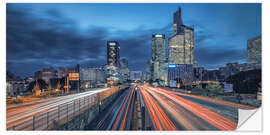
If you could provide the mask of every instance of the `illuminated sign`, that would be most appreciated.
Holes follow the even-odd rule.
[[[224,87],[224,92],[233,92],[233,84],[226,84],[225,82]]]
[[[109,45],[116,45],[116,43],[114,42],[110,42]]]
[[[70,73],[68,74],[69,80],[79,80],[79,73]]]
[[[163,37],[163,35],[155,35],[155,37]]]
[[[168,67],[171,68],[176,68],[176,64],[168,64]]]

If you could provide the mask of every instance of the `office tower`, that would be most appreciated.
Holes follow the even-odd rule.
[[[118,42],[116,41],[107,41],[107,64],[105,68],[106,76],[107,81],[112,83],[113,84],[117,84],[120,80],[120,74],[119,70],[120,62],[120,47]]]
[[[166,80],[166,68],[167,66],[165,65],[166,55],[165,35],[163,34],[153,34],[152,37],[152,62],[153,66],[152,73],[153,76],[152,77],[153,80]]]
[[[169,64],[192,64],[194,67],[195,65],[194,52],[194,29],[183,24],[181,16],[182,10],[181,12],[181,8],[179,8],[179,10],[174,13],[174,34],[173,36],[169,38]]]
[[[126,59],[121,59],[120,62],[120,79],[121,77],[120,81],[123,82],[127,82],[128,79],[129,81],[129,73],[128,64],[128,60]]]
[[[107,41],[107,65],[109,66],[113,66],[117,67],[119,66],[120,58],[120,47],[117,41]]]
[[[181,12],[181,7],[179,7],[178,11],[174,12],[174,21],[173,19],[174,24],[173,22],[174,35],[176,35],[184,32],[183,27],[182,15],[181,17],[182,13],[181,15],[182,10]]]
[[[257,36],[257,37],[252,38],[247,41],[247,60],[248,68],[249,70],[256,69],[261,69],[261,36]]]

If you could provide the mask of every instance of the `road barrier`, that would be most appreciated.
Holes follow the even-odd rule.
[[[51,130],[55,129],[61,125],[65,124],[72,120],[74,118],[92,107],[96,106],[100,106],[105,99],[114,94],[124,89],[126,87],[124,86],[119,86],[111,88],[110,88],[106,90],[87,96],[71,101],[62,104],[51,108],[47,110],[40,112],[30,117],[26,118],[18,124],[14,125],[13,126],[11,122],[7,127],[7,130]]]

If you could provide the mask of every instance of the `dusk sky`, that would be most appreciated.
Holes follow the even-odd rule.
[[[121,58],[127,58],[129,62],[129,68],[132,70],[145,70],[147,60],[151,58],[151,42],[152,34],[156,33],[165,34],[167,44],[168,38],[172,36],[173,29],[173,14],[181,5],[182,11],[182,15],[184,24],[195,28],[195,48],[194,53],[198,66],[202,66],[208,69],[215,69],[224,65],[229,62],[237,62],[241,63],[246,62],[246,41],[250,38],[261,35],[261,4],[186,4],[88,4],[73,4],[7,4],[7,70],[12,72],[22,77],[33,75],[35,71],[50,67],[51,66],[55,68],[62,67],[71,67],[80,64],[85,67],[98,67],[106,64],[106,40],[115,40],[119,42],[121,48],[120,53]]]

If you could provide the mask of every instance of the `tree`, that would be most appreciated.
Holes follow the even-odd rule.
[[[46,89],[48,86],[44,80],[40,79],[36,80],[38,81],[33,81],[30,83],[29,84],[27,87],[26,91],[24,92],[28,92],[32,93],[33,88],[35,87],[36,83],[38,83],[40,89],[43,90],[41,89]]]
[[[194,88],[198,89],[202,89],[202,86],[200,85],[198,85]]]
[[[224,89],[223,90],[222,86],[215,84],[209,84],[206,86],[206,90],[207,89],[211,92],[220,94],[223,93]]]
[[[226,80],[227,83],[231,83],[233,84],[233,88],[236,93],[244,93],[253,94],[257,93],[257,91],[262,87],[260,86],[261,80],[261,69],[254,69],[256,70],[243,71],[231,76],[229,76]]]

